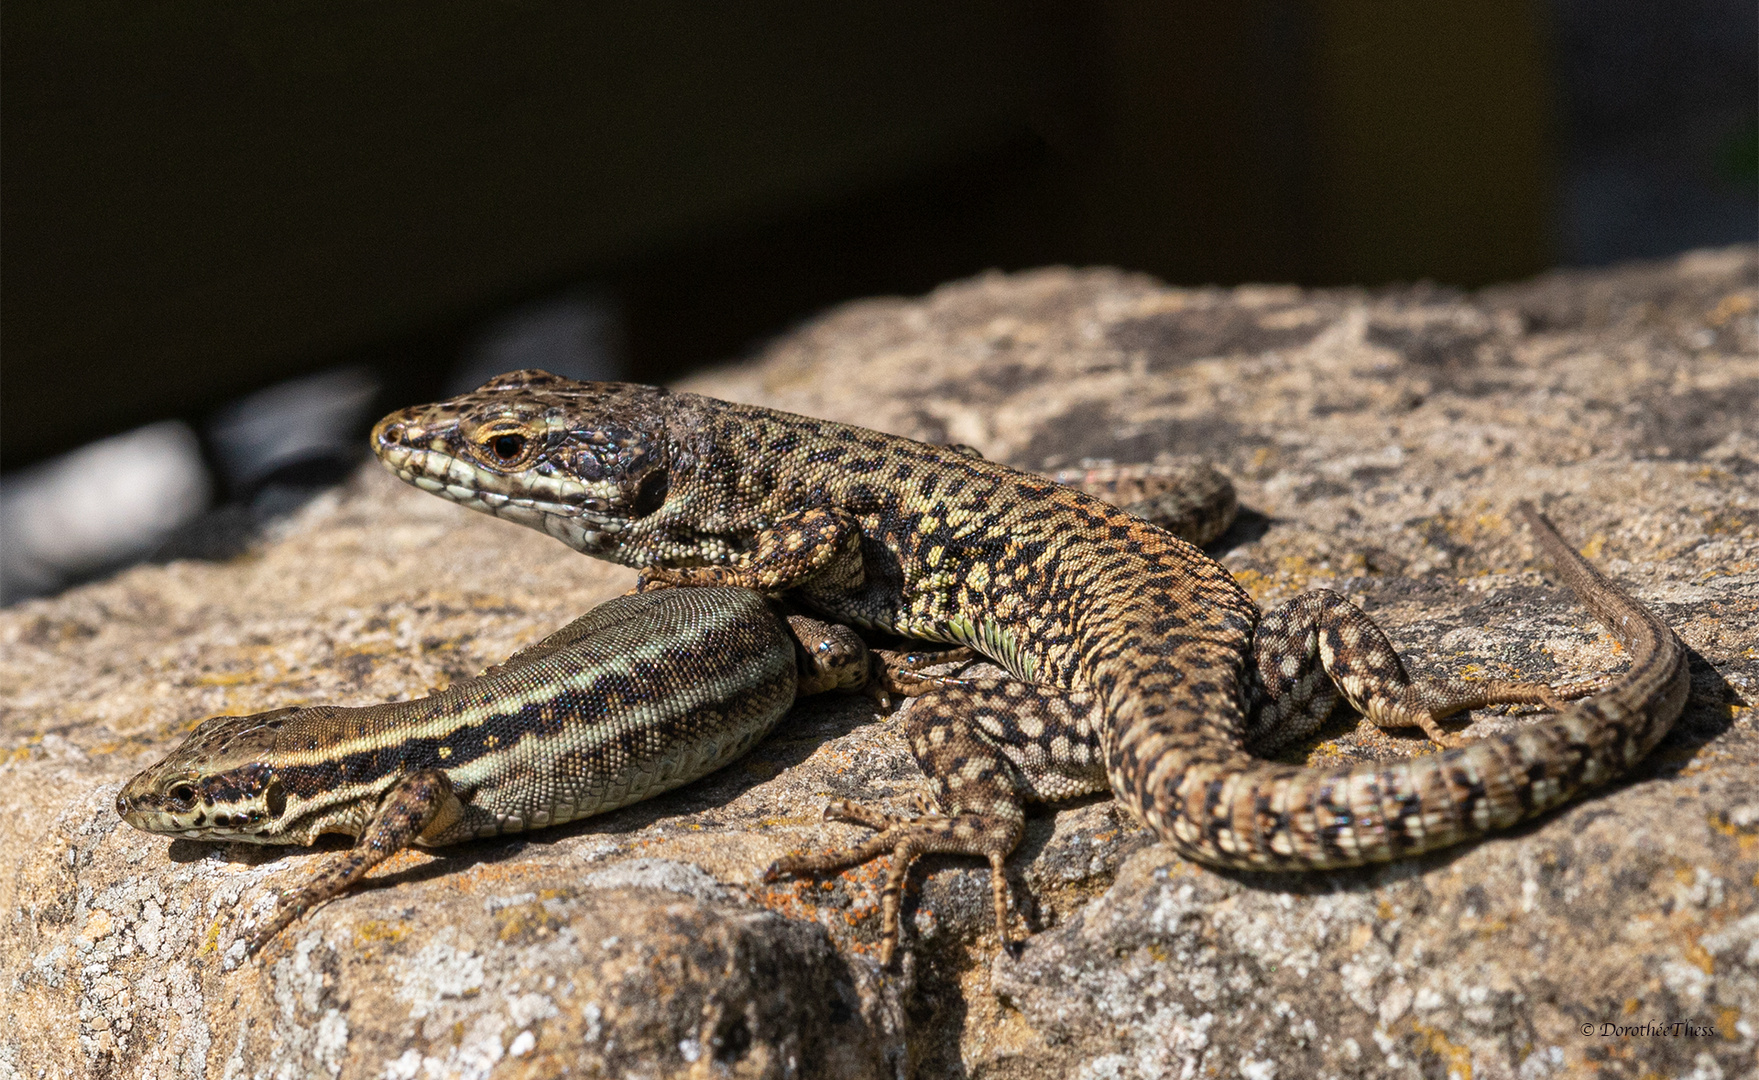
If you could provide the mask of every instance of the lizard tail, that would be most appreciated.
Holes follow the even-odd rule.
[[[1548,720],[1434,754],[1334,769],[1287,766],[1248,756],[1235,741],[1224,749],[1212,719],[1178,715],[1178,704],[1161,704],[1158,715],[1144,716],[1143,697],[1118,695],[1140,715],[1122,718],[1107,759],[1113,785],[1144,821],[1182,854],[1204,863],[1250,869],[1317,869],[1385,861],[1433,850],[1502,828],[1562,804],[1578,792],[1610,780],[1639,761],[1670,729],[1684,707],[1689,687],[1686,648],[1664,622],[1579,556],[1529,503],[1518,508],[1557,571],[1632,656],[1631,666],[1609,689],[1568,706]]]

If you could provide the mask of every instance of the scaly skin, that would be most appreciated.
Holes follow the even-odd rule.
[[[511,372],[456,400],[400,411],[379,422],[374,449],[399,477],[464,505],[543,530],[582,552],[643,569],[643,586],[733,584],[788,596],[842,623],[974,648],[1010,671],[1013,680],[949,681],[918,700],[905,728],[942,811],[905,819],[838,802],[829,812],[881,831],[852,850],[782,860],[770,874],[813,872],[892,853],[882,932],[888,957],[896,937],[898,893],[911,858],[931,850],[981,855],[992,863],[999,932],[1008,938],[1004,858],[1020,839],[1025,799],[1059,799],[1106,788],[1180,854],[1214,866],[1298,871],[1390,860],[1457,843],[1545,811],[1633,765],[1664,735],[1685,705],[1686,652],[1666,625],[1582,561],[1530,507],[1522,511],[1552,562],[1632,654],[1631,670],[1588,700],[1561,705],[1600,687],[1410,679],[1384,634],[1338,594],[1315,591],[1264,615],[1224,568],[1191,544],[1092,497],[963,451],[770,410],[633,384],[578,383],[539,371]],[[1254,756],[1320,724],[1340,696],[1382,726],[1419,726],[1450,748],[1417,758],[1329,768],[1290,767]],[[1552,719],[1461,746],[1436,723],[1444,715],[1490,703],[1543,703],[1560,710]]]
[[[617,809],[703,776],[740,755],[773,727],[800,694],[862,688],[869,675],[869,652],[852,631],[785,611],[747,589],[665,590],[616,598],[479,676],[420,699],[358,707],[319,705],[205,719],[168,757],[128,781],[115,800],[118,816],[142,831],[206,840],[309,845],[325,832],[355,836],[355,846],[326,860],[304,885],[284,896],[276,915],[245,939],[250,954],[306,911],[339,894],[392,854],[411,844],[433,847],[549,826]],[[894,668],[881,676],[889,683],[904,673]]]

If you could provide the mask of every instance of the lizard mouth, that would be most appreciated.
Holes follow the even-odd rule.
[[[501,474],[474,465],[463,459],[443,452],[381,443],[377,450],[382,463],[402,481],[468,508],[531,525],[538,519],[562,519],[593,533],[614,533],[621,530],[623,520],[598,508],[603,504],[590,484],[531,473]]]
[[[233,813],[200,807],[185,811],[174,811],[151,805],[149,799],[124,795],[118,798],[117,807],[119,815],[126,824],[147,833],[182,837],[206,841],[228,841],[265,842],[261,827],[252,828],[245,811]]]

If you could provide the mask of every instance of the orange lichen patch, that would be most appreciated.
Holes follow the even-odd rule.
[[[556,932],[565,924],[565,920],[553,913],[538,900],[505,908],[497,913],[497,937],[503,944]]]
[[[1724,1039],[1732,1042],[1740,1038],[1736,1025],[1740,1018],[1742,1011],[1733,1007],[1725,1007],[1719,1010],[1716,1022],[1716,1026],[1720,1036]]]
[[[1481,512],[1472,516],[1471,521],[1476,534],[1505,534],[1511,531],[1511,527],[1507,517],[1502,514],[1494,512]]]
[[[853,758],[848,751],[835,749],[825,745],[808,757],[808,762],[819,765],[829,765],[834,767],[834,772],[840,775],[848,772],[854,762]],[[829,795],[829,792],[819,792],[821,796]]]
[[[218,943],[222,922],[222,918],[216,917],[210,921],[209,925],[203,935],[202,942],[197,952],[198,956],[204,955],[218,951]]]
[[[1440,1029],[1412,1020],[1411,1025],[1414,1032],[1425,1041],[1427,1048],[1447,1063],[1447,1073],[1450,1079],[1457,1077],[1461,1080],[1472,1080],[1473,1074],[1472,1058],[1469,1049],[1451,1042]]]
[[[412,931],[408,925],[403,923],[393,924],[380,920],[368,920],[359,924],[354,928],[353,941],[356,946],[361,948],[380,943],[394,943],[407,937]]]
[[[808,881],[799,881],[782,888],[754,887],[748,891],[752,900],[761,906],[789,919],[817,922],[823,909],[820,905],[813,903],[809,894],[815,889],[816,883]]]
[[[877,859],[870,862],[846,869],[838,876],[846,881],[864,886],[875,886],[874,890],[877,896],[877,887],[882,886],[889,872],[889,860]]]
[[[1308,583],[1317,578],[1327,580],[1334,578],[1335,574],[1324,568],[1315,566],[1307,557],[1299,555],[1285,555],[1276,560],[1279,579],[1298,591],[1304,590],[1309,587]]]
[[[1344,760],[1347,756],[1343,745],[1334,738],[1320,742],[1304,755],[1298,753],[1289,758],[1279,754],[1276,760],[1294,764],[1322,765]]]
[[[1707,821],[1711,829],[1735,840],[1740,855],[1744,857],[1752,854],[1759,849],[1759,831],[1737,827],[1726,819],[1721,811],[1707,815]]]
[[[1751,572],[1759,568],[1759,561],[1738,561],[1707,570],[1700,574],[1698,580],[1703,581],[1722,576],[1734,576]]]
[[[1708,975],[1713,974],[1715,965],[1714,958],[1698,941],[1696,933],[1688,931],[1684,951],[1686,960],[1703,971]]]
[[[1275,583],[1265,575],[1251,569],[1231,569],[1232,574],[1237,582],[1258,602],[1262,604],[1264,597],[1273,591]]]
[[[763,830],[769,830],[781,827],[811,826],[817,824],[820,820],[819,815],[806,815],[771,816],[759,819],[758,827]]]
[[[793,881],[781,888],[753,887],[748,891],[755,902],[786,917],[820,922],[825,909],[811,900],[813,892],[829,892],[840,879],[857,886],[850,891],[855,898],[848,908],[837,913],[848,925],[853,926],[876,915],[881,907],[881,891],[887,871],[885,861],[878,861],[859,867],[852,868],[839,875]]]
[[[1592,560],[1599,558],[1607,540],[1606,533],[1595,533],[1578,550],[1583,557]]]

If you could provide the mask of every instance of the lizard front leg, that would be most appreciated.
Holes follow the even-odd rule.
[[[1323,725],[1340,695],[1376,725],[1384,728],[1419,727],[1440,746],[1453,747],[1469,741],[1444,731],[1438,721],[1452,714],[1492,704],[1541,704],[1560,710],[1564,701],[1587,696],[1602,687],[1599,679],[1554,687],[1544,683],[1497,680],[1468,681],[1455,678],[1412,680],[1383,630],[1339,593],[1317,589],[1265,614],[1254,634],[1253,655],[1257,679],[1248,695],[1246,744],[1254,753],[1267,754]]]
[[[904,732],[934,796],[915,816],[893,815],[841,798],[827,805],[825,816],[875,828],[877,834],[852,848],[785,857],[769,866],[764,880],[836,870],[891,855],[891,863],[881,899],[881,962],[888,965],[897,948],[902,891],[911,865],[922,854],[943,853],[979,856],[989,861],[997,931],[1004,948],[1010,943],[1009,890],[1003,864],[1023,835],[1025,802],[1060,800],[1106,789],[1107,783],[1096,727],[1097,706],[1091,695],[1057,690],[1008,679],[946,680],[916,700],[905,720]]]
[[[859,523],[846,511],[833,507],[815,507],[784,516],[756,534],[750,552],[737,564],[673,568],[649,567],[641,571],[637,592],[660,587],[725,585],[743,587],[770,594],[794,590],[810,602],[815,596],[843,597],[859,590],[865,582]]]
[[[246,956],[255,954],[277,934],[308,911],[345,891],[382,861],[420,839],[435,841],[463,817],[463,807],[446,775],[438,770],[424,770],[404,776],[386,791],[374,815],[352,848],[337,855],[301,888],[282,896],[276,914],[247,938]]]

